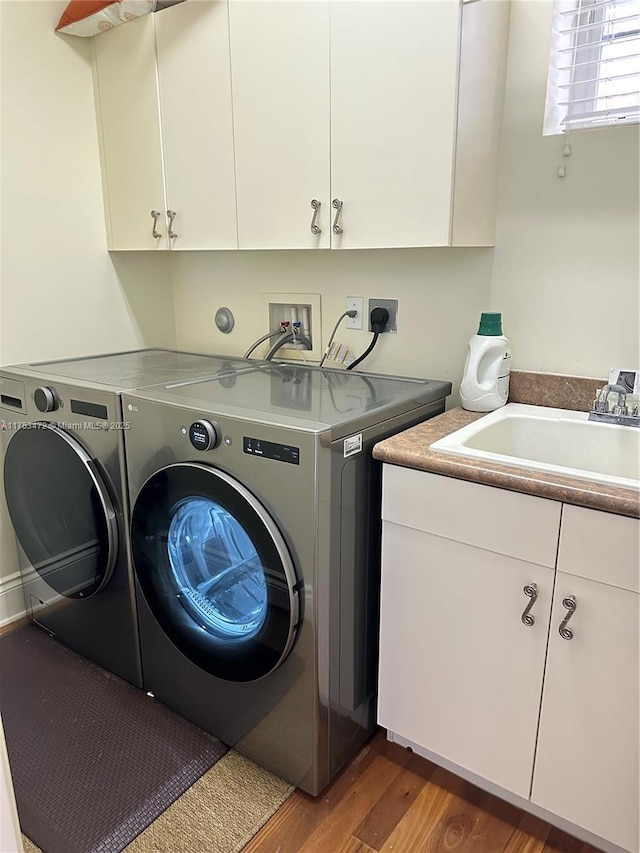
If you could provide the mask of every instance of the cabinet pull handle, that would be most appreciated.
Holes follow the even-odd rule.
[[[173,222],[176,216],[176,212],[172,210],[167,210],[168,224],[168,236],[172,239],[178,236],[173,230]]]
[[[527,605],[521,616],[521,620],[523,624],[529,627],[533,626],[535,622],[535,618],[530,612],[538,596],[537,585],[534,583],[523,586],[523,593],[531,599]]]
[[[153,219],[152,235],[156,240],[162,236],[160,232],[158,232],[156,227],[158,218],[161,216],[161,212],[152,209],[150,214]]]
[[[343,228],[339,225],[339,221],[341,214],[343,205],[343,201],[342,201],[337,198],[332,199],[332,206],[336,211],[333,225],[332,230],[334,234],[339,235],[343,233]]]
[[[319,235],[321,232],[321,228],[317,224],[317,220],[319,215],[319,211],[321,206],[321,202],[316,199],[312,199],[310,203],[312,208],[314,211],[312,218],[310,229],[313,235]]]
[[[571,595],[564,598],[562,604],[568,611],[565,617],[562,621],[559,627],[559,633],[562,638],[566,640],[572,640],[574,635],[572,630],[567,624],[576,610],[577,606],[575,595]]]

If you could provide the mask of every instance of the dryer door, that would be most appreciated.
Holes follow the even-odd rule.
[[[51,589],[62,596],[79,599],[95,595],[108,583],[116,563],[118,548],[117,513],[106,483],[92,458],[76,439],[58,426],[45,422],[27,423],[13,435],[7,446],[4,463],[4,486],[9,513],[18,541],[34,569]]]
[[[300,614],[297,580],[291,555],[277,525],[256,497],[237,480],[216,468],[194,463],[169,465],[155,473],[142,487],[132,513],[131,541],[135,573],[147,603],[163,631],[183,654],[206,672],[228,681],[245,682],[260,679],[278,667],[288,654],[294,642]]]

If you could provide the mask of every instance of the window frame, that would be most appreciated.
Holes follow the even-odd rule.
[[[606,44],[612,44],[619,40],[629,40],[631,45],[630,60],[637,59],[637,68],[630,73],[640,75],[640,0],[593,0],[554,0],[549,70],[544,120],[543,135],[564,134],[578,130],[634,124],[640,123],[640,103],[629,106],[631,116],[616,114],[613,110],[620,110],[625,107],[598,108],[598,102],[614,96],[599,95],[601,82],[611,79],[603,73],[603,65],[616,60],[603,58],[602,53]],[[629,7],[629,18],[637,17],[638,24],[620,33],[604,34],[611,21],[608,10],[623,7]],[[619,93],[620,98],[633,93]],[[567,33],[567,21],[572,22]],[[560,21],[565,32],[561,32]]]

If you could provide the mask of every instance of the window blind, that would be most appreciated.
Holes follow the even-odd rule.
[[[574,130],[640,122],[640,0],[554,0],[554,9],[548,82],[543,135],[567,133]]]

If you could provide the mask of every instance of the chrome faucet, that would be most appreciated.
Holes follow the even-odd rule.
[[[640,427],[640,418],[637,404],[630,415],[627,403],[627,389],[621,385],[615,384],[607,384],[601,389],[593,403],[589,416],[589,420],[598,420],[610,423],[635,426]],[[610,411],[609,407],[609,396],[612,392],[618,395],[617,402]]]
[[[608,384],[600,390],[598,396],[593,405],[593,411],[600,412],[609,413],[609,404],[608,402],[609,394],[613,392],[618,394],[618,402],[613,409],[613,414],[625,415],[629,413],[626,404],[627,389],[622,386],[616,384],[612,385]]]

